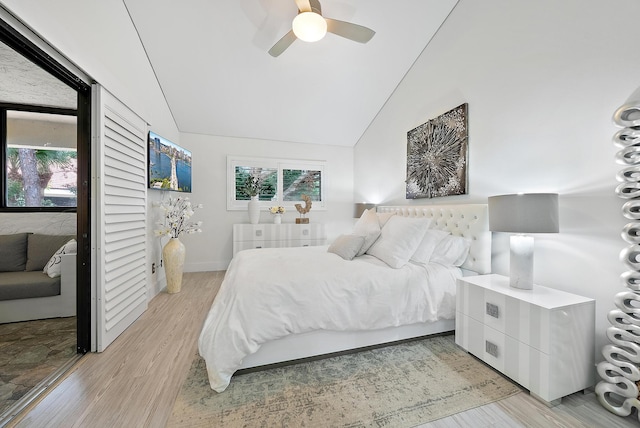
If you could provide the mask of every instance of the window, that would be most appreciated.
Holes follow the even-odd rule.
[[[325,161],[290,160],[261,158],[227,157],[228,179],[228,192],[227,210],[243,210],[247,208],[247,202],[252,194],[258,196],[262,206],[268,207],[276,203],[283,206],[293,209],[296,203],[302,203],[302,195],[308,195],[313,202],[314,209],[324,209],[325,205],[324,184],[325,178],[324,173]]]
[[[6,125],[4,131],[3,157],[5,161],[4,181],[2,204],[2,208],[19,208],[50,209],[54,211],[73,209],[77,208],[77,127],[76,115],[8,109],[1,110]]]

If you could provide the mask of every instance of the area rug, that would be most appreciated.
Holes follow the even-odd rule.
[[[411,427],[505,398],[522,391],[517,385],[456,346],[453,335],[430,338],[319,360],[234,376],[229,387],[222,393],[217,393],[209,388],[204,360],[196,355],[176,401],[168,425],[170,427],[369,427]]]
[[[75,317],[40,320],[0,324],[0,415],[4,412],[44,379],[56,371],[76,355],[77,341],[76,327],[77,322]]]

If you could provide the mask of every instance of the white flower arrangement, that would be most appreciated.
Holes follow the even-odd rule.
[[[159,237],[167,235],[173,238],[177,238],[184,234],[190,234],[203,232],[200,227],[203,222],[201,221],[190,223],[186,221],[194,215],[194,209],[199,209],[203,207],[201,203],[192,207],[188,197],[180,197],[174,198],[171,197],[166,201],[159,202],[158,206],[164,210],[164,218],[157,223],[161,228],[154,230],[154,234]]]
[[[270,207],[269,211],[273,214],[283,214],[287,211],[286,210],[283,206],[272,206],[274,207]]]

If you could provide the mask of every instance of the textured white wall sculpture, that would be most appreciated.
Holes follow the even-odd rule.
[[[609,312],[608,319],[612,326],[607,329],[607,336],[612,343],[604,346],[602,350],[605,360],[597,365],[597,370],[602,380],[596,386],[596,393],[601,404],[608,410],[620,416],[629,416],[634,407],[639,410],[637,414],[640,421],[640,406],[638,385],[640,384],[640,88],[614,113],[613,122],[623,128],[614,135],[613,142],[620,150],[616,153],[616,162],[624,166],[616,176],[620,183],[616,189],[617,196],[628,200],[622,207],[622,214],[631,221],[622,229],[622,237],[629,245],[621,252],[620,259],[628,270],[621,275],[621,279],[628,290],[617,294],[614,299],[615,308]]]

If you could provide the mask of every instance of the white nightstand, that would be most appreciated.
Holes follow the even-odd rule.
[[[467,277],[457,280],[457,295],[455,341],[460,346],[529,390],[531,394],[550,405],[559,404],[562,397],[593,386],[595,382],[595,300],[537,285],[531,290],[522,290],[509,287],[509,277],[492,274]]]
[[[327,239],[323,224],[316,223],[298,224],[289,223],[285,224],[233,224],[233,255],[244,249],[263,248],[292,247],[313,246],[324,245]]]

